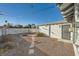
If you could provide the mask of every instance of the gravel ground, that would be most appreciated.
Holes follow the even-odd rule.
[[[35,37],[35,47],[37,48],[44,53],[49,56],[74,56],[75,55],[73,45],[72,43],[63,42],[61,41],[57,41],[59,40],[55,38],[43,37]],[[24,36],[23,38],[27,41],[31,43],[32,39],[30,37]],[[28,41],[28,39],[29,39],[29,40]]]
[[[22,34],[20,35],[8,35],[10,39],[11,38],[12,41],[13,39],[13,43],[10,45],[14,45],[14,48],[12,49],[10,49],[3,53],[0,53],[1,56],[73,56],[74,54],[73,45],[69,43],[58,41],[57,40],[57,39],[52,38],[54,39],[52,39],[48,37],[35,37],[35,41],[34,45],[35,43],[34,47],[30,48],[31,44],[32,46],[32,41],[33,37],[32,39],[31,35],[25,36],[26,35],[22,36]]]
[[[1,54],[0,55],[3,56],[44,56],[46,55],[39,50],[40,49],[34,48],[32,49],[28,47],[31,45],[31,44],[27,42],[22,38],[21,37],[20,35],[9,35],[9,37],[14,41],[13,45],[14,43],[14,48],[12,49],[10,49],[5,52]],[[30,55],[29,53],[30,51]]]

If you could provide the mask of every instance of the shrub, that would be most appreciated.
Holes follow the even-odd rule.
[[[37,37],[42,37],[47,36],[43,33],[39,33],[41,32],[37,33]]]

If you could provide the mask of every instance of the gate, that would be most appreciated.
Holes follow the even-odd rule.
[[[65,39],[70,40],[70,32],[69,31],[70,25],[62,25],[62,39]]]

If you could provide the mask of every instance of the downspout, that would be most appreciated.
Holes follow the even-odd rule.
[[[51,24],[49,24],[49,37],[51,37]]]

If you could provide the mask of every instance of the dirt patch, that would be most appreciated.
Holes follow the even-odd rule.
[[[57,41],[59,40],[55,38],[54,40],[54,38],[44,37],[35,37],[35,47],[37,48],[43,53],[49,56],[74,56],[75,55],[74,51],[73,44],[64,42]],[[32,39],[30,37],[27,37],[29,38],[31,39],[26,39],[28,38],[26,37],[23,37],[26,41],[31,42],[32,42]]]
[[[11,37],[7,35],[8,36],[3,36],[1,41],[0,42],[0,53],[2,53],[10,49],[14,48],[14,44],[13,46],[14,42],[15,41],[11,40]]]

